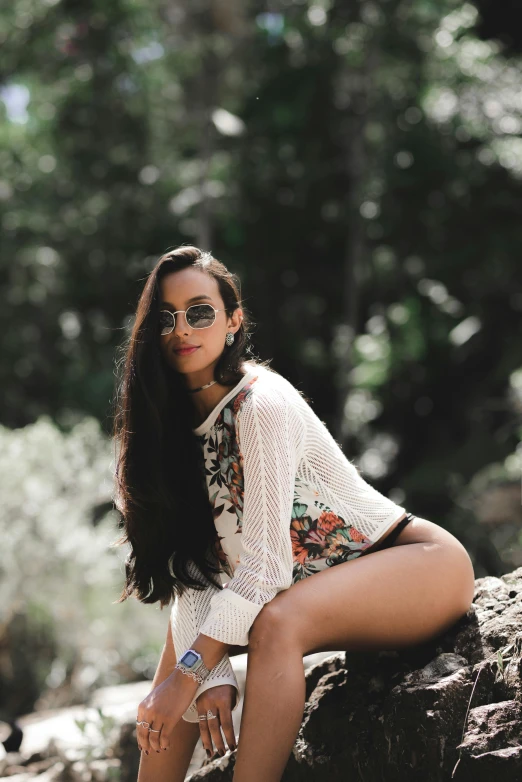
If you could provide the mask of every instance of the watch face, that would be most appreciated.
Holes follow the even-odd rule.
[[[187,651],[182,657],[180,661],[184,663],[187,667],[192,667],[194,664],[198,659],[198,658],[193,652],[189,651]]]

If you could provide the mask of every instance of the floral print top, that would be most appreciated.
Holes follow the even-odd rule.
[[[245,399],[250,395],[259,379],[259,371],[250,371],[224,399],[216,416],[215,411],[195,430],[204,452],[206,480],[216,528],[215,550],[223,569],[223,583],[232,576],[240,560],[244,499],[243,460],[237,437],[237,416]],[[295,478],[293,503],[288,522],[293,561],[292,583],[332,566],[358,557],[376,541],[356,525],[351,523],[325,501],[317,486],[296,474]],[[387,500],[392,510],[392,524],[404,509]],[[207,423],[211,417],[215,420],[211,425]],[[260,371],[267,372],[263,366]]]

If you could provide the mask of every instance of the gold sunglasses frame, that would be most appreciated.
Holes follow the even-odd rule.
[[[164,309],[160,310],[160,314],[163,312],[168,312],[172,317],[172,327],[170,331],[164,332],[165,331],[160,332],[160,336],[165,336],[169,334],[175,329],[176,323],[175,315],[179,313],[184,313],[186,322],[189,327],[195,330],[202,330],[210,327],[215,324],[216,320],[215,314],[213,323],[209,326],[201,327],[197,327],[191,326],[186,319],[186,314],[190,309],[194,307],[205,306],[209,307],[214,310],[214,314],[221,311],[226,311],[226,309],[216,309],[211,305],[205,302],[198,304],[194,304],[190,306],[187,310],[172,311]]]

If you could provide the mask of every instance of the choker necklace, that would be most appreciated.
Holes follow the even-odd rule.
[[[193,393],[211,386],[216,383],[217,383],[217,379],[212,381],[198,388],[192,389],[186,389],[191,393]]]

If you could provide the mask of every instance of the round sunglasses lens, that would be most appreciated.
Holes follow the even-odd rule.
[[[161,335],[167,334],[172,330],[173,326],[173,316],[171,312],[165,311],[161,311],[159,315],[159,326]]]
[[[200,305],[194,305],[188,308],[186,314],[187,322],[191,328],[205,328],[210,326],[214,322],[215,316],[215,310],[209,305],[204,304]]]

